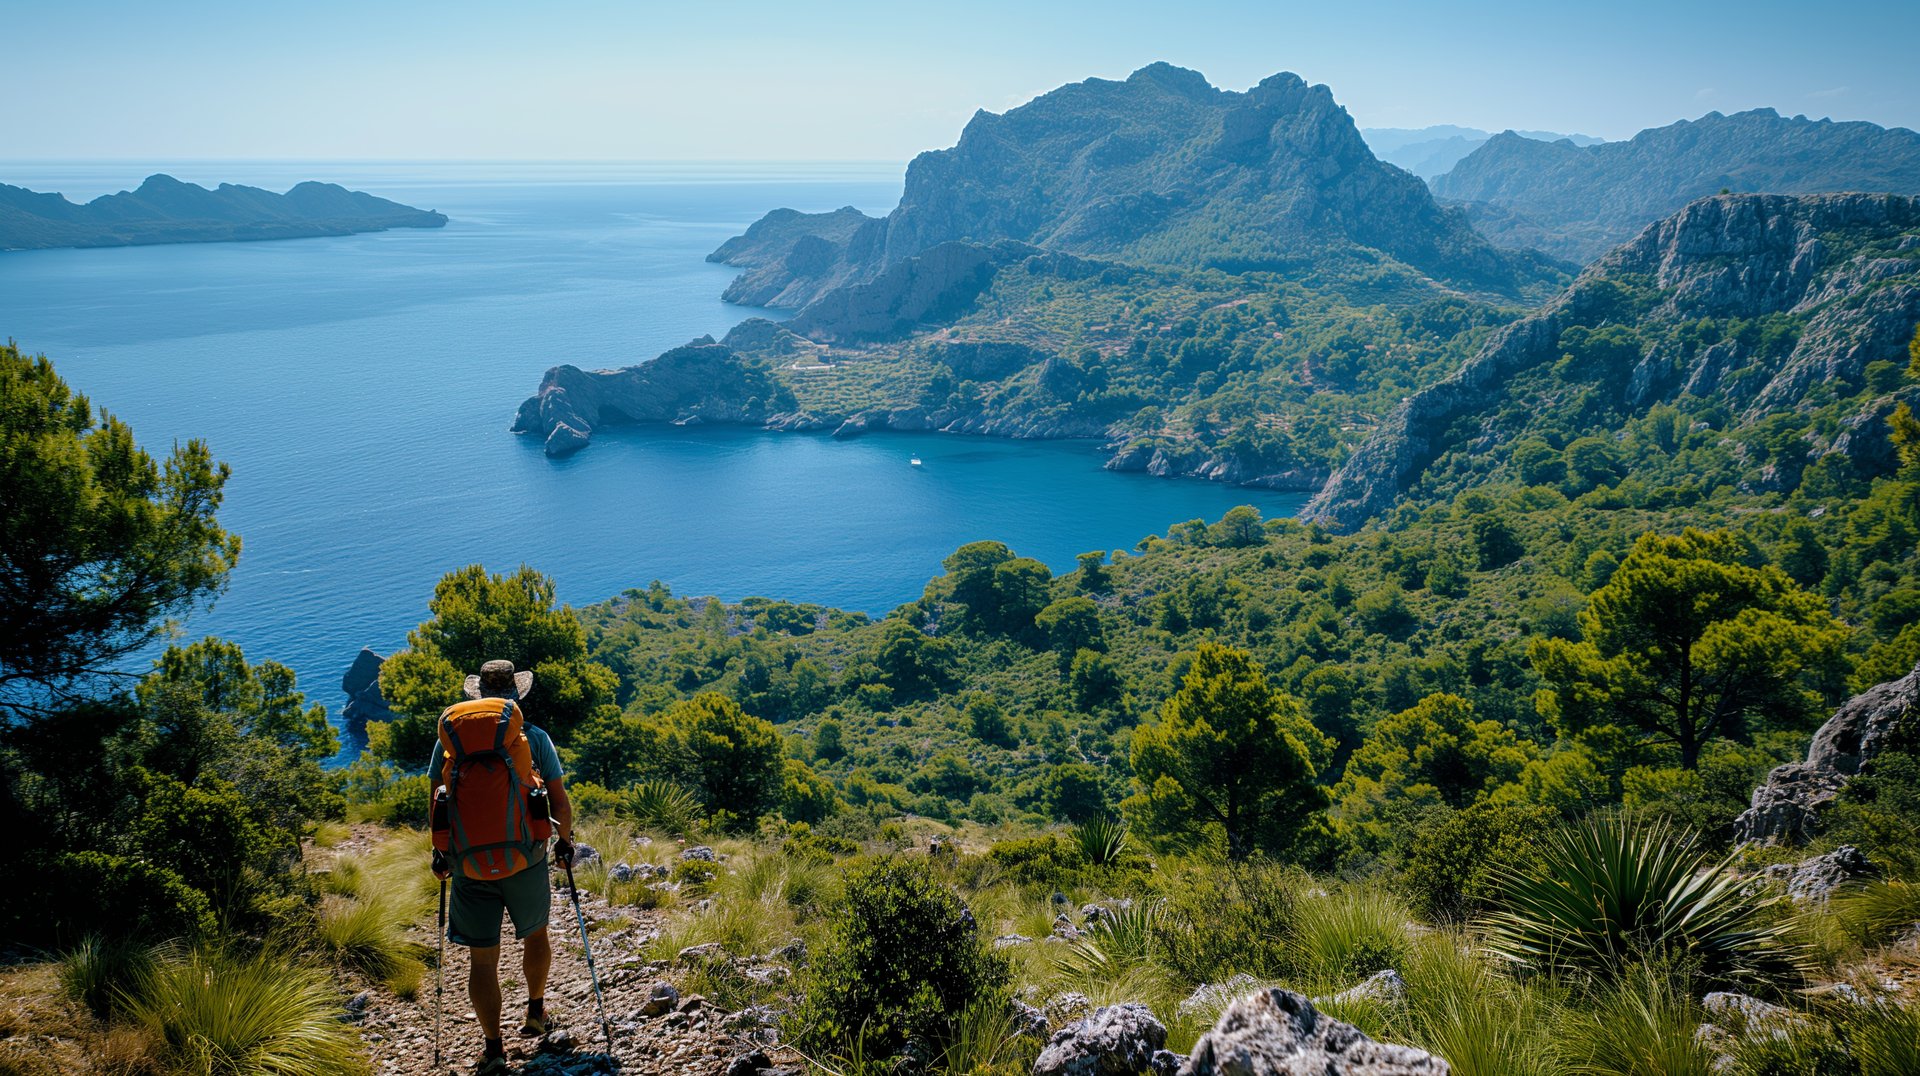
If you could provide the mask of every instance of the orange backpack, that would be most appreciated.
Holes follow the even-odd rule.
[[[455,866],[470,880],[499,880],[532,866],[551,831],[544,807],[544,783],[533,767],[522,712],[512,699],[486,698],[460,702],[444,710],[438,721],[438,737],[444,757],[443,785],[436,790],[432,837],[435,849],[450,853]]]

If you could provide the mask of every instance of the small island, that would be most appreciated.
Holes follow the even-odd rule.
[[[304,181],[281,195],[259,188],[224,183],[212,190],[159,173],[147,178],[137,190],[102,196],[78,205],[58,193],[42,193],[0,183],[0,250],[16,250],[282,239],[348,235],[399,227],[436,228],[446,225],[446,216],[328,183]]]

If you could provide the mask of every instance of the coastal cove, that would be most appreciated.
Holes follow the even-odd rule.
[[[215,633],[294,668],[311,699],[339,709],[338,679],[361,645],[391,651],[423,617],[436,579],[473,561],[501,571],[526,562],[556,578],[564,601],[588,604],[659,578],[679,593],[788,598],[880,613],[917,596],[944,556],[964,542],[994,538],[1063,570],[1084,550],[1123,548],[1174,523],[1249,503],[1271,518],[1297,512],[1304,496],[1103,472],[1094,444],[884,433],[850,441],[722,426],[609,428],[576,458],[547,460],[538,441],[507,433],[515,405],[544,368],[565,361],[588,369],[625,365],[764,312],[719,301],[735,270],[702,259],[773,204],[816,210],[851,204],[879,213],[899,195],[897,167],[746,165],[678,167],[266,164],[253,169],[137,161],[124,166],[10,167],[3,179],[80,198],[113,191],[159,169],[189,181],[287,186],[310,175],[448,214],[445,229],[259,243],[22,252],[0,255],[0,326],[26,350],[52,356],[73,384],[129,421],[150,449],[198,436],[234,468],[221,520],[247,543],[227,594],[185,625],[188,639]]]

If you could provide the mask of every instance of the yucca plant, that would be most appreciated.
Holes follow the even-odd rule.
[[[1125,854],[1128,846],[1129,828],[1124,819],[1101,817],[1084,820],[1073,827],[1072,840],[1084,859],[1092,865],[1104,867],[1117,864]]]
[[[654,779],[635,784],[626,792],[621,804],[621,813],[641,827],[675,835],[683,835],[693,832],[702,817],[700,802],[691,792],[669,781]]]
[[[1065,977],[1083,982],[1107,978],[1147,962],[1151,957],[1160,918],[1160,904],[1140,901],[1110,906],[1098,921],[1088,927],[1083,936],[1063,947],[1056,958],[1056,966]]]
[[[1613,979],[1652,955],[1687,961],[1708,982],[1747,987],[1784,984],[1801,976],[1802,951],[1788,940],[1785,922],[1770,922],[1766,910],[1775,902],[1732,875],[1729,859],[1711,863],[1698,849],[1698,837],[1663,820],[1651,821],[1629,814],[1599,815],[1553,834],[1546,842],[1540,864],[1529,872],[1506,871],[1504,908],[1482,921],[1489,951],[1516,964],[1582,977]]]

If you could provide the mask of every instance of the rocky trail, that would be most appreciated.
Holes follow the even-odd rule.
[[[799,1072],[799,1055],[779,1048],[771,1021],[756,1012],[728,1013],[701,996],[684,993],[673,963],[649,960],[644,947],[661,932],[667,912],[610,906],[599,892],[580,891],[612,1040],[611,1054],[605,1046],[577,921],[562,872],[554,872],[549,927],[554,952],[546,999],[553,1026],[544,1038],[519,1038],[515,1033],[526,999],[519,946],[504,927],[500,972],[504,998],[503,1025],[512,1071],[530,1076],[585,1076],[589,1074],[787,1076]],[[448,943],[446,953],[441,1065],[433,1065],[436,927],[432,912],[408,930],[408,939],[429,951],[427,973],[415,998],[402,998],[377,982],[368,982],[347,1001],[343,1017],[357,1026],[375,1076],[423,1076],[473,1072],[481,1053],[482,1037],[466,993],[467,949]],[[357,826],[354,835],[334,852],[363,851],[380,837],[378,828]]]

